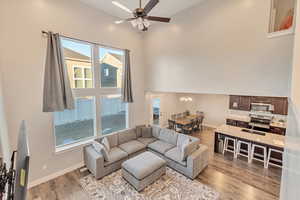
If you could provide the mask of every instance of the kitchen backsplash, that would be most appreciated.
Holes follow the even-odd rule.
[[[233,110],[229,109],[228,111],[228,115],[238,116],[243,118],[244,117],[248,117],[250,112],[249,111]],[[274,114],[273,116],[274,116],[273,122],[277,122],[281,120],[284,120],[282,121],[287,122],[287,116],[283,115],[278,115]]]

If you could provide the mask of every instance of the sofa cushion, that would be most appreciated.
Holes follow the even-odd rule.
[[[137,138],[136,133],[134,129],[129,129],[125,130],[118,132],[118,144],[120,144],[118,145],[123,144],[132,140],[135,140]]]
[[[140,180],[141,180],[150,175],[157,170],[166,165],[166,161],[158,156],[150,152],[145,152],[141,154],[122,163],[122,168],[124,169],[136,178]]]
[[[158,139],[153,137],[149,138],[145,138],[141,137],[137,139],[140,143],[141,142],[147,146],[151,143],[152,143],[154,142]]]
[[[170,159],[184,166],[186,166],[187,162],[186,161],[182,161],[181,156],[181,150],[177,147],[175,147],[171,149],[165,153],[165,156]]]
[[[104,162],[104,166],[107,166],[112,164],[118,161],[127,157],[129,155],[126,152],[121,149],[117,147],[113,147],[115,148],[112,148],[108,154],[108,161]]]
[[[161,129],[159,126],[152,126],[152,136],[156,138],[159,138],[160,133]]]
[[[152,127],[144,127],[143,126],[142,131],[141,133],[143,138],[148,138],[152,137]]]
[[[133,154],[133,153],[137,152],[146,148],[146,145],[136,140],[131,140],[133,141],[130,141],[126,143],[119,145],[119,149],[120,148],[129,154]]]
[[[148,146],[150,149],[162,154],[163,154],[172,148],[176,146],[165,142],[164,142],[160,140],[159,140],[157,141],[156,141],[148,145]]]
[[[137,126],[136,127],[136,132],[137,138],[142,137],[142,128],[147,126],[145,125],[139,125]]]
[[[159,139],[165,142],[169,143],[173,145],[177,145],[177,141],[178,133],[175,132],[175,131],[168,129],[163,128],[163,130],[162,128],[159,135]]]

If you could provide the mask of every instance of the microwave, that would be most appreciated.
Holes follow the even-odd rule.
[[[270,113],[272,113],[274,110],[274,106],[272,104],[258,103],[251,103],[251,111],[254,112]]]

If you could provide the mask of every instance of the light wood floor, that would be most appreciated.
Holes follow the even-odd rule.
[[[246,160],[242,158],[234,159],[230,153],[224,155],[213,153],[214,139],[213,129],[205,129],[204,131],[195,133],[193,135],[200,138],[201,143],[208,145],[210,152],[210,162],[208,167],[200,174],[196,180],[198,180],[202,183],[206,184],[217,190],[221,195],[221,200],[270,200],[279,199],[281,174],[281,170],[277,168],[264,169],[262,164],[258,162],[248,164]],[[79,170],[75,170],[75,171],[35,187],[29,190],[28,197],[29,200],[83,200],[88,199],[87,195],[80,186],[79,181],[80,177],[87,175],[88,172],[81,173]]]

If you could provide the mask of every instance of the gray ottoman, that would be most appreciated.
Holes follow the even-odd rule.
[[[122,163],[122,175],[124,179],[128,182],[138,191],[140,191],[157,180],[164,174],[166,173],[166,161],[161,158],[158,156],[148,151],[141,154]]]

